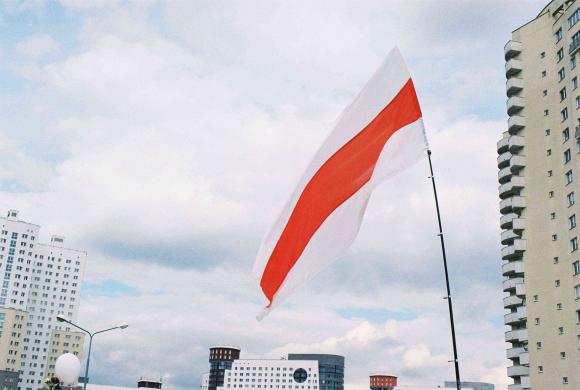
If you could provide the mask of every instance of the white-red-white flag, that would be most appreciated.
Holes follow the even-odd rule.
[[[351,104],[345,109],[334,128],[314,157],[275,223],[262,242],[254,266],[254,273],[259,278],[261,288],[269,302],[259,319],[297,287],[345,252],[354,240],[359,230],[370,195],[378,184],[407,168],[424,156],[428,146],[422,119],[422,115],[414,86],[405,63],[399,51],[396,47],[391,51],[382,65]]]

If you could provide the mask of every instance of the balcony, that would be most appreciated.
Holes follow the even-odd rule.
[[[516,285],[525,283],[524,282],[524,278],[522,277],[515,277],[513,278],[507,279],[503,281],[503,291],[506,292],[513,291],[516,289]]]
[[[520,342],[527,341],[528,339],[527,329],[519,329],[517,330],[507,331],[505,334],[505,341],[508,342]]]
[[[504,47],[504,56],[506,61],[507,61],[516,56],[520,54],[522,50],[522,43],[517,41],[509,40]]]
[[[528,366],[529,366],[529,354],[530,353],[526,352],[522,354],[521,353],[519,362],[521,365]]]
[[[506,263],[502,266],[502,272],[503,276],[507,276],[511,277],[513,275],[523,275],[524,273],[524,265],[523,261],[514,261]]]
[[[521,116],[517,115],[513,115],[515,116],[510,116],[508,120],[508,132],[511,134],[515,134],[525,127],[526,123],[525,118]]]
[[[506,354],[508,359],[512,359],[519,358],[520,355],[524,353],[527,353],[526,349],[523,347],[513,347],[515,348],[510,348],[506,350]]]
[[[508,152],[505,152],[498,156],[497,160],[498,168],[502,168],[509,167],[510,163],[510,159],[514,156],[512,154]]]
[[[498,182],[502,184],[507,182],[511,179],[511,175],[512,175],[510,167],[504,167],[506,168],[502,168],[498,173]]]
[[[521,384],[509,384],[508,386],[508,390],[523,390],[521,386]]]
[[[503,214],[507,214],[514,211],[518,211],[526,207],[525,198],[518,196],[514,196],[500,201],[500,212]]]
[[[510,181],[506,183],[499,186],[498,188],[500,199],[504,199],[518,193],[525,185],[525,181],[523,177],[517,176],[512,176]]]
[[[524,108],[525,104],[525,100],[523,98],[515,96],[511,96],[513,97],[508,98],[506,105],[507,109],[507,114],[511,116],[516,113],[520,111]]]
[[[526,166],[526,161],[524,156],[514,155],[510,160],[510,168],[513,174],[514,173],[521,171],[520,170]]]
[[[511,325],[515,324],[520,323],[527,320],[527,311],[525,306],[519,306],[515,312],[507,313],[509,314],[504,315],[504,323],[507,325]]]
[[[515,295],[511,295],[503,299],[504,307],[505,308],[510,308],[520,306],[523,304],[524,300],[521,298]]]
[[[575,137],[576,139],[580,139],[580,126],[576,126],[575,129]]]
[[[525,297],[526,293],[526,290],[525,283],[521,283],[523,284],[517,284],[515,289],[515,293],[518,297],[519,296]]]
[[[506,78],[512,77],[517,74],[521,72],[523,66],[522,61],[515,59],[511,59],[506,62],[505,67]]]
[[[501,242],[503,245],[507,245],[513,243],[514,239],[519,238],[521,238],[521,235],[516,232],[512,229],[504,230],[501,234]]]
[[[516,377],[524,375],[528,375],[529,371],[529,367],[527,367],[519,365],[515,365],[507,368],[507,375],[510,377]]]
[[[524,148],[525,144],[525,138],[521,136],[513,135],[509,137],[508,144],[509,149],[512,153],[521,149]]]
[[[512,244],[505,246],[501,251],[502,259],[506,260],[520,258],[526,249],[526,241],[523,239],[515,239]]]
[[[521,382],[522,389],[525,390],[531,389],[530,381],[530,377],[526,375],[527,376],[523,376],[520,378]]]
[[[519,78],[511,77],[513,78],[509,78],[506,82],[506,91],[507,97],[510,97],[524,89],[522,88],[524,87],[523,83],[523,80]]]
[[[519,214],[513,213],[507,213],[509,214],[502,215],[500,219],[500,228],[503,229],[512,228],[512,221],[520,216],[517,215]]]
[[[501,154],[507,151],[509,147],[509,137],[504,136],[504,138],[503,138],[497,142],[497,150],[498,154]]]

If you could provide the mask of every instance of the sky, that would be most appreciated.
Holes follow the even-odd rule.
[[[407,61],[417,89],[432,150],[449,261],[462,379],[496,383],[498,390],[507,388],[501,281],[496,144],[506,127],[503,47],[513,30],[531,19],[543,8],[544,1],[398,1],[235,1],[4,0],[0,5],[0,209],[20,209],[20,218],[42,226],[40,239],[47,242],[53,233],[66,236],[65,245],[89,252],[78,322],[89,329],[100,329],[125,321],[130,328],[97,336],[94,342],[90,376],[93,383],[133,386],[140,377],[162,378],[166,390],[198,389],[202,373],[208,370],[209,345],[239,345],[245,358],[279,358],[291,352],[333,353],[346,356],[345,390],[368,389],[368,374],[378,372],[397,375],[403,388],[433,388],[454,377],[447,305],[434,206],[426,159],[378,188],[372,196],[360,234],[348,253],[305,285],[260,323],[254,318],[266,302],[250,272],[259,244],[310,160],[340,114],[396,44]]]

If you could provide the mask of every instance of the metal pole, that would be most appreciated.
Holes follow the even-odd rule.
[[[431,158],[431,150],[427,150],[427,152],[430,170],[430,177],[432,184],[437,214],[440,240],[445,275],[447,296],[446,297],[448,304],[452,339],[454,358],[455,373],[457,390],[461,390],[460,375],[455,331],[453,310],[447,262],[441,218],[436,187]]]
[[[85,375],[83,387],[83,390],[85,390],[87,389],[88,377],[90,361],[91,350],[93,337],[95,335],[89,333],[90,338],[89,343],[88,353],[87,358],[85,371]]]

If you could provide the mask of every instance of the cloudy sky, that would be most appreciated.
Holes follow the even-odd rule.
[[[250,272],[259,243],[313,154],[340,114],[394,45],[398,45],[409,64],[422,105],[438,181],[454,295],[462,378],[492,382],[507,388],[502,299],[495,144],[506,125],[503,47],[512,30],[536,15],[545,1],[198,1],[33,0],[0,2],[0,209],[18,208],[23,219],[42,225],[41,239],[48,240],[51,234],[65,235],[67,245],[89,251],[79,322],[93,330],[126,320],[129,329],[104,335],[95,341],[91,380],[96,383],[132,386],[141,377],[163,378],[167,390],[197,389],[200,376],[207,368],[208,346],[215,344],[240,345],[245,357],[280,357],[289,352],[320,352],[346,355],[346,389],[367,389],[369,372],[393,373],[409,388],[429,388],[453,378],[452,354],[434,207],[426,160],[379,188],[372,197],[360,235],[348,254],[315,278],[260,324],[254,318],[265,302]]]

